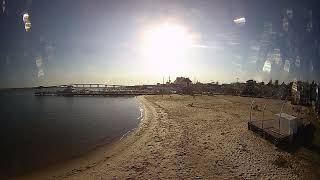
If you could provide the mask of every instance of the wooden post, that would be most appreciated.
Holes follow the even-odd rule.
[[[262,125],[262,129],[263,129],[264,117],[265,110],[266,108],[266,104],[264,104],[263,111]]]
[[[279,119],[279,131],[280,129],[280,118],[281,118],[284,107],[287,101],[287,97],[284,101],[284,103],[282,105],[279,118],[278,121]]]
[[[251,119],[252,117],[252,110],[254,102],[254,98],[251,99],[253,99],[251,103],[250,114],[250,122],[253,120]]]

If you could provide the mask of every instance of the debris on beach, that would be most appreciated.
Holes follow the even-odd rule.
[[[191,103],[186,106],[193,107],[194,107],[193,103]]]

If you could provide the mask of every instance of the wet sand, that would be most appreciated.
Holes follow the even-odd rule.
[[[121,140],[93,151],[79,158],[55,165],[17,179],[150,179],[231,179],[318,179],[320,175],[320,156],[304,148],[292,153],[288,153],[277,148],[272,144],[256,135],[247,129],[251,99],[247,97],[225,96],[186,96],[174,95],[172,96],[154,96],[138,97],[144,108],[145,115],[140,127]],[[270,117],[279,111],[282,101],[266,99],[257,99],[256,101],[261,108],[264,103],[270,104],[265,117]],[[253,117],[257,117],[262,113],[258,110],[253,113]],[[285,110],[290,112],[293,108],[287,105]]]

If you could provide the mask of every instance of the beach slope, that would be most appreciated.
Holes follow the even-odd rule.
[[[74,160],[48,168],[42,171],[27,175],[18,179],[125,179],[129,178],[138,179],[152,179],[156,178],[167,179],[190,179],[201,178],[205,179],[246,178],[253,179],[257,178],[280,179],[317,179],[320,175],[319,155],[303,148],[293,153],[288,153],[277,148],[272,144],[256,135],[247,129],[251,99],[247,97],[227,96],[187,96],[173,95],[171,96],[143,96],[137,97],[143,106],[145,114],[140,126],[126,137],[110,145],[103,147]],[[260,99],[260,104],[268,103],[281,105],[281,101]],[[270,105],[266,115],[275,113],[279,111],[279,107]],[[253,114],[261,113],[258,111]]]

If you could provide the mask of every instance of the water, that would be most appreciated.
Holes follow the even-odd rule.
[[[0,92],[0,101],[1,123],[0,127],[1,141],[1,157],[0,161],[2,173],[9,174],[14,174],[26,172],[42,166],[79,155],[88,151],[100,145],[109,143],[112,141],[120,139],[122,135],[138,126],[141,116],[138,100],[132,97],[40,97],[34,96],[32,91],[14,91],[12,92]]]

